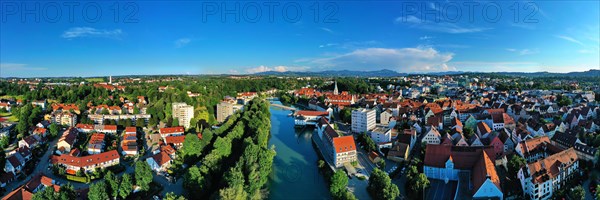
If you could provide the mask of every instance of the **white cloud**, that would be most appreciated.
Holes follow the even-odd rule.
[[[124,33],[119,29],[109,30],[105,30],[97,29],[89,27],[74,27],[65,31],[61,36],[64,38],[70,39],[74,38],[83,37],[99,37],[116,38],[120,38],[118,37]]]
[[[322,27],[320,29],[331,34],[334,34],[334,31],[328,28]]]
[[[47,68],[35,67],[28,67],[27,64],[13,63],[0,63],[0,73],[5,70],[8,71],[19,71],[38,70],[47,70]]]
[[[509,61],[503,62],[474,61],[459,61],[455,62],[450,62],[449,64],[458,68],[462,71],[487,72],[532,72],[545,71],[541,64],[534,62],[513,62]]]
[[[429,36],[425,35],[427,36],[423,36],[419,37],[419,40],[426,40],[433,39],[433,37]]]
[[[320,67],[341,69],[356,70],[370,70],[389,69],[401,72],[422,72],[437,71],[456,70],[447,64],[453,57],[453,53],[442,53],[431,47],[418,47],[416,48],[403,48],[399,49],[381,48],[370,48],[358,49],[348,53],[308,60],[310,64]]]
[[[326,43],[328,44],[319,45],[319,48],[329,47],[339,45],[336,43]]]
[[[297,66],[278,66],[270,67],[262,65],[260,66],[246,69],[246,72],[251,74],[263,72],[274,71],[278,72],[295,71],[305,71],[309,69],[309,67]]]
[[[174,43],[176,47],[176,48],[180,48],[185,46],[191,42],[191,39],[187,38],[181,38],[177,40]]]
[[[446,22],[442,21],[438,22],[425,20],[412,15],[404,17],[399,17],[394,20],[395,23],[400,24],[405,24],[409,26],[409,27],[438,32],[457,34],[462,33],[466,33],[481,32],[492,28],[472,27],[464,27],[457,24],[459,23]]]
[[[578,44],[582,46],[584,46],[584,44],[578,40],[575,39],[571,37],[562,35],[557,35],[556,37],[570,42]]]
[[[520,55],[526,55],[535,54],[539,53],[539,49],[519,49],[507,48],[506,50],[511,52],[515,52]]]

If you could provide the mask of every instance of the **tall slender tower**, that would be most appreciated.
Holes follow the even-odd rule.
[[[109,84],[112,84],[112,76],[109,76]]]
[[[337,79],[335,82],[334,92],[333,90],[334,95],[338,95],[340,93],[338,92]]]

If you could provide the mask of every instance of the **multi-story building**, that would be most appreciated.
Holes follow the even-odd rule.
[[[321,141],[324,149],[322,151],[324,157],[326,157],[326,160],[336,167],[342,167],[346,163],[357,161],[357,155],[355,142],[353,136],[340,136],[332,127],[329,123],[326,118],[321,118],[316,126],[317,134]]]
[[[72,127],[63,132],[63,133],[57,144],[57,151],[59,154],[66,153],[70,152],[77,139],[79,132],[76,128]]]
[[[336,167],[341,167],[345,163],[347,163],[352,162],[357,160],[357,157],[356,148],[353,136],[344,136],[340,137],[335,137],[331,140],[333,140],[333,145],[334,151],[330,152],[334,155],[333,156]]]
[[[391,142],[392,137],[391,136],[391,130],[389,127],[380,125],[378,125],[371,131],[370,132],[370,136],[374,141],[376,144],[383,143]]]
[[[51,164],[65,166],[67,174],[75,174],[79,171],[82,170],[86,172],[92,172],[99,168],[101,169],[119,164],[120,157],[116,149],[102,153],[85,156],[81,157],[77,157],[67,154],[63,154],[59,156],[55,156],[51,157]]]
[[[388,125],[390,122],[390,120],[393,116],[393,111],[391,109],[387,109],[383,111],[380,115],[380,123],[384,125]]]
[[[228,117],[234,113],[233,104],[228,102],[222,101],[218,104],[217,105],[217,121],[220,123],[225,121]]]
[[[102,152],[105,145],[104,138],[105,140],[105,134],[99,133],[94,133],[96,134],[92,134],[87,146],[87,150],[88,154],[98,154]]]
[[[76,126],[77,122],[77,115],[74,114],[68,111],[64,111],[66,112],[56,112],[53,114],[52,115],[52,122],[58,124],[66,126]]]
[[[530,199],[540,199],[545,200],[551,198],[553,193],[565,186],[567,180],[572,179],[574,174],[578,171],[579,161],[577,154],[573,148],[570,148],[559,153],[554,154],[545,158],[528,164],[519,170],[518,175],[523,191]]]
[[[353,110],[352,113],[352,120],[351,118],[352,124],[352,131],[356,133],[365,133],[374,128],[375,128],[376,124],[376,111],[372,109],[368,109],[362,108],[363,109]]]
[[[190,127],[190,122],[191,120],[194,116],[194,107],[190,105],[188,105],[185,103],[177,102],[172,104],[172,112],[173,118],[175,118],[179,120],[179,124],[185,127],[186,129]]]
[[[127,156],[134,156],[138,154],[137,149],[138,151],[137,138],[137,132],[136,127],[127,127],[123,136],[121,144],[122,154],[122,155]]]
[[[326,111],[315,111],[301,110],[294,113],[295,118],[294,121],[296,126],[315,125],[318,123],[321,118],[324,118],[328,120],[330,119],[330,113]]]
[[[458,185],[463,184],[471,185],[464,188],[468,190],[456,190],[457,194],[450,194],[455,197],[471,197],[474,199],[503,199],[503,194],[500,185],[500,180],[495,168],[494,163],[495,158],[493,148],[489,147],[464,147],[445,145],[427,145],[427,149],[425,156],[423,171],[427,178],[445,181],[458,181]],[[468,189],[472,189],[470,192]]]

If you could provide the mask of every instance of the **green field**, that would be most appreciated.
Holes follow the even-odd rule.
[[[13,96],[9,95],[3,95],[5,96],[0,96],[0,99],[7,99],[14,98],[18,100],[23,100],[24,96],[22,95]]]
[[[104,78],[96,77],[98,78],[85,78],[85,81],[90,82],[104,82]]]

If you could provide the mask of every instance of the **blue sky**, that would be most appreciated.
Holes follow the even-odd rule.
[[[90,76],[156,74],[215,74],[219,73],[242,74],[273,70],[278,71],[366,70],[390,69],[401,72],[476,71],[488,72],[505,71],[533,72],[538,71],[563,72],[599,69],[600,6],[598,1],[547,1],[541,2],[513,1],[469,2],[374,1],[368,2],[351,1],[339,2],[256,2],[252,1],[204,2],[179,2],[153,1],[128,4],[124,2],[82,2],[72,8],[68,6],[77,2],[58,3],[34,2],[4,2],[0,3],[0,77]],[[236,2],[240,9],[235,10]]]

